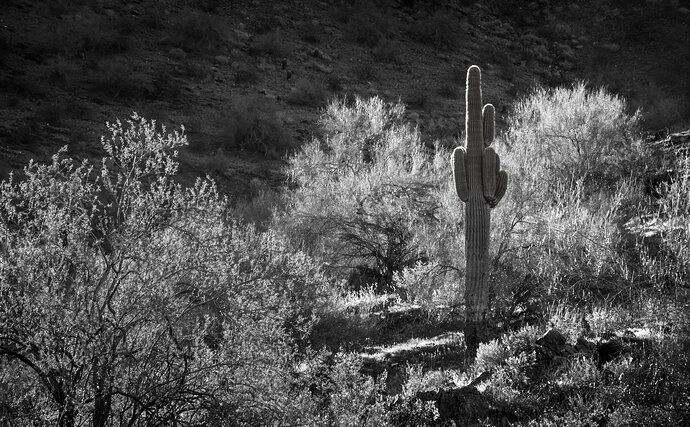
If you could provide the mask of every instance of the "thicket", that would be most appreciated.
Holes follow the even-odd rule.
[[[307,388],[294,387],[299,381],[314,382],[295,369],[298,361],[292,342],[302,334],[326,281],[318,265],[303,253],[286,248],[286,241],[272,231],[261,232],[230,217],[227,203],[210,180],[200,180],[188,188],[174,182],[177,151],[186,145],[185,134],[158,129],[154,124],[135,115],[123,125],[119,121],[108,126],[109,135],[101,141],[106,154],[101,163],[77,162],[60,150],[49,164],[28,164],[22,178],[1,182],[0,198],[0,421],[6,425],[221,425],[232,419],[233,425],[318,424],[321,414]]]

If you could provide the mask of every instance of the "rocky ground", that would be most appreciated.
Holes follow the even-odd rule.
[[[688,38],[689,7],[686,2],[671,1],[499,2],[439,1],[425,2],[383,0],[375,2],[323,1],[219,1],[187,2],[180,0],[125,2],[114,0],[68,1],[11,0],[0,8],[0,174],[19,169],[31,157],[45,160],[63,144],[82,157],[99,155],[99,139],[106,121],[126,118],[133,110],[171,126],[185,125],[191,146],[183,155],[183,177],[211,173],[229,195],[246,194],[252,178],[281,185],[281,157],[317,132],[319,112],[330,96],[380,96],[388,100],[406,102],[409,121],[419,124],[424,140],[452,145],[462,132],[464,70],[473,63],[484,69],[485,99],[498,106],[499,126],[504,126],[512,102],[536,84],[549,85],[566,84],[581,79],[604,85],[629,98],[633,107],[642,107],[649,130],[680,129],[688,122],[690,48],[679,41]]]

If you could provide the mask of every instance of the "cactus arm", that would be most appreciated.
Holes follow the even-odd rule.
[[[482,180],[483,194],[486,201],[491,204],[495,198],[497,183],[498,172],[500,169],[500,163],[499,156],[492,147],[485,147],[482,160]]]
[[[458,197],[464,202],[468,202],[468,189],[466,167],[466,151],[464,147],[458,147],[453,151],[452,158],[452,167],[453,169],[455,186]]]
[[[486,104],[483,109],[482,113],[483,123],[483,134],[484,146],[487,147],[493,142],[495,134],[495,107],[491,104]]]
[[[500,201],[505,194],[507,187],[508,176],[506,171],[501,170],[498,174],[496,190],[493,200],[489,202],[491,208],[495,207]]]

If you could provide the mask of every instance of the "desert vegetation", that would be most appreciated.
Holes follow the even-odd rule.
[[[0,10],[0,306],[0,425],[15,426],[585,426],[690,425],[690,162],[688,122],[687,39],[690,10],[680,1],[548,1],[426,2],[403,0],[296,2],[192,0],[117,2],[10,0]],[[467,66],[482,66],[483,101],[472,95],[463,110]]]
[[[575,86],[537,90],[514,105],[509,127],[493,144],[511,178],[510,187],[491,222],[487,285],[487,326],[474,358],[466,352],[461,330],[465,311],[465,219],[452,178],[449,150],[439,146],[430,152],[404,117],[405,106],[376,98],[341,98],[331,102],[321,116],[322,133],[288,157],[289,186],[280,194],[257,185],[249,202],[239,205],[226,200],[208,177],[188,186],[175,182],[177,152],[188,143],[183,129],[171,131],[137,115],[111,124],[101,142],[105,154],[100,162],[77,161],[60,149],[47,164],[29,163],[22,175],[3,182],[0,194],[0,313],[0,419],[7,425],[228,425],[400,425],[593,425],[685,425],[690,418],[688,339],[688,156],[670,150],[654,158],[638,132],[639,114],[627,112],[625,100],[604,90]],[[252,134],[239,118],[228,124],[230,142],[255,147],[267,133]],[[675,173],[652,195],[645,193],[645,176],[671,167]],[[396,369],[377,358],[381,351],[402,365]]]

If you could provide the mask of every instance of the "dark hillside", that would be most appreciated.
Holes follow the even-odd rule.
[[[471,64],[479,64],[494,83],[485,95],[487,100],[504,107],[538,83],[549,86],[585,79],[593,85],[604,85],[629,98],[634,106],[644,108],[646,126],[651,130],[682,127],[688,120],[690,53],[687,46],[689,14],[687,2],[647,1],[522,2],[404,1],[174,1],[64,1],[8,0],[0,10],[0,170],[4,177],[32,157],[44,159],[65,143],[76,156],[95,156],[105,121],[127,116],[133,110],[164,123],[186,126],[192,145],[182,158],[184,175],[213,174],[229,194],[241,194],[252,177],[279,183],[280,157],[310,137],[320,110],[328,98],[355,94],[404,101],[408,106],[408,118],[419,125],[428,144],[437,139],[450,143],[462,133],[462,97],[464,70]]]

